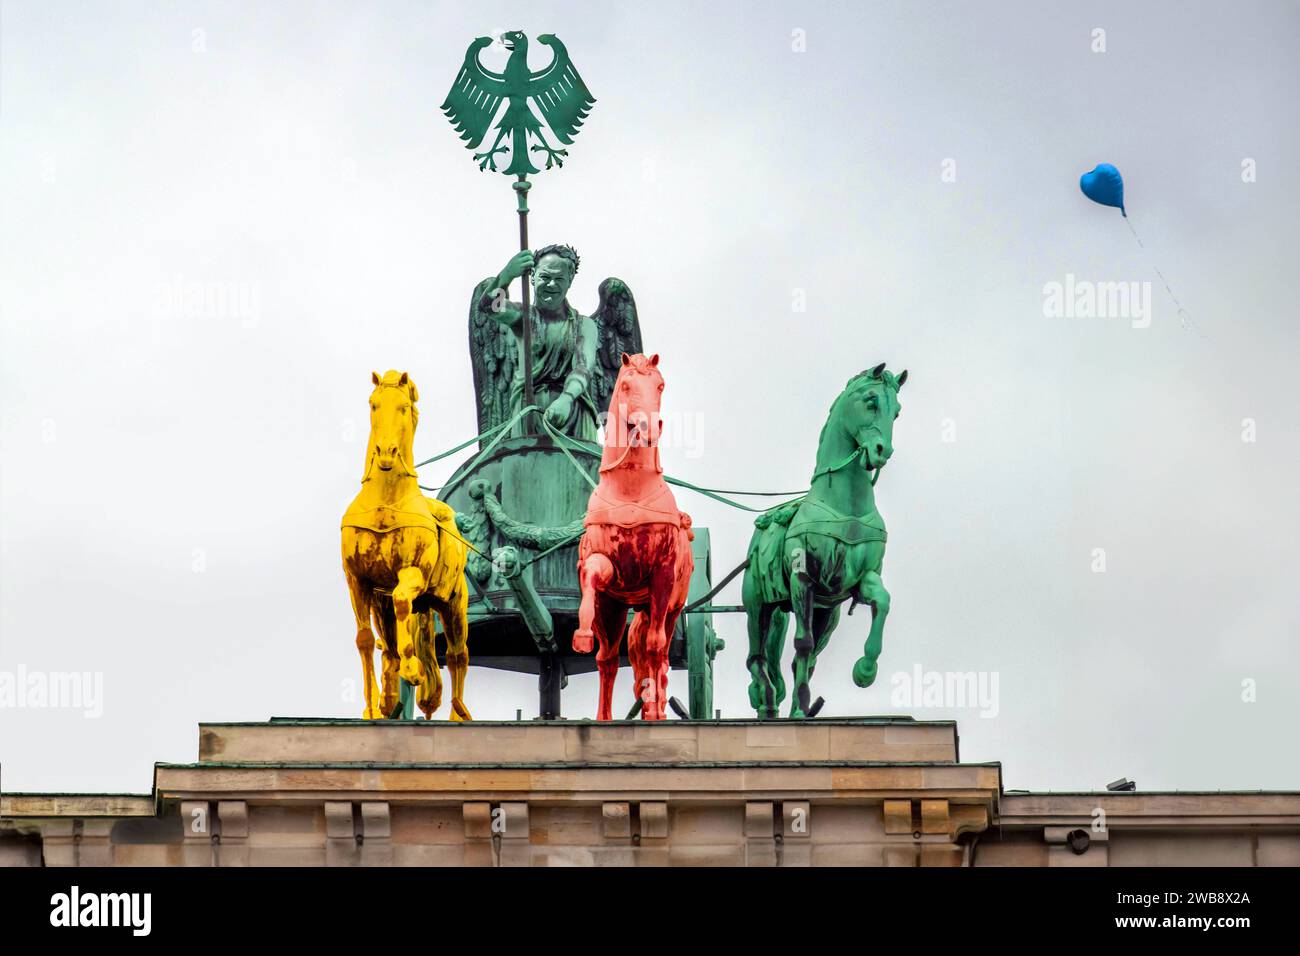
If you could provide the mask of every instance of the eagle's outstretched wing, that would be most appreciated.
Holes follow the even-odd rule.
[[[487,278],[475,288],[469,311],[469,342],[479,429],[480,434],[507,420],[510,414],[510,392],[517,355],[516,345],[513,334],[507,327],[497,322],[483,306],[484,294],[496,280]],[[480,446],[485,446],[488,440],[480,440]]]
[[[635,354],[643,352],[641,332],[634,298],[626,284],[616,277],[605,278],[599,287],[599,305],[591,316],[597,327],[597,360],[591,376],[591,392],[598,412],[602,414],[608,411],[611,397],[622,363],[622,353]]]
[[[469,46],[461,69],[440,109],[445,113],[469,148],[476,148],[484,138],[503,98],[505,76],[485,69],[478,61],[478,52],[493,42],[492,37],[479,37]]]
[[[595,101],[571,62],[564,44],[551,34],[538,36],[538,42],[551,46],[554,54],[549,67],[530,75],[529,94],[540,109],[547,123],[560,142],[570,145]]]

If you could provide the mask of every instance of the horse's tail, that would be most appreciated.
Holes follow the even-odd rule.
[[[442,678],[436,655],[436,638],[435,611],[431,608],[426,607],[414,612],[415,628],[414,639],[417,656],[425,670],[426,680],[419,690],[416,703],[429,719],[440,707],[442,695]]]

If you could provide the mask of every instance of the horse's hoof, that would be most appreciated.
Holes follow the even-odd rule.
[[[863,657],[854,664],[852,675],[854,682],[859,688],[866,688],[872,686],[877,676],[878,666],[876,661]]]
[[[450,720],[454,722],[463,722],[472,721],[472,717],[469,711],[461,701],[453,699]]]
[[[586,654],[592,652],[594,645],[593,641],[594,635],[591,630],[580,630],[574,632],[572,643],[572,648],[575,653]]]

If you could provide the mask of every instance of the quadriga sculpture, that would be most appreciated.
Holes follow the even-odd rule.
[[[470,720],[463,698],[465,677],[468,670],[466,552],[449,505],[422,495],[411,462],[419,393],[407,373],[390,370],[382,377],[372,372],[373,391],[370,398],[370,428],[362,487],[342,518],[342,558],[357,625],[356,643],[362,659],[365,719],[381,719],[398,709],[401,679],[417,687],[416,702],[428,720],[441,704],[442,679],[434,648],[434,614],[440,617],[446,639],[446,661],[451,682],[451,721]],[[377,683],[374,668],[375,636],[371,623],[378,628],[383,659],[382,686]]]

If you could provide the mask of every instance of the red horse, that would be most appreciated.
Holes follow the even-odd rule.
[[[622,355],[622,365],[611,399],[598,485],[590,495],[579,552],[578,566],[581,592],[578,627],[571,642],[575,653],[590,653],[594,636],[600,645],[596,658],[600,681],[597,720],[612,720],[612,693],[619,665],[619,652],[629,608],[636,610],[629,629],[628,654],[634,672],[643,720],[663,720],[667,689],[669,641],[686,601],[693,568],[691,518],[678,510],[673,494],[663,478],[658,445],[662,429],[659,411],[664,382],[658,369],[659,355]]]

